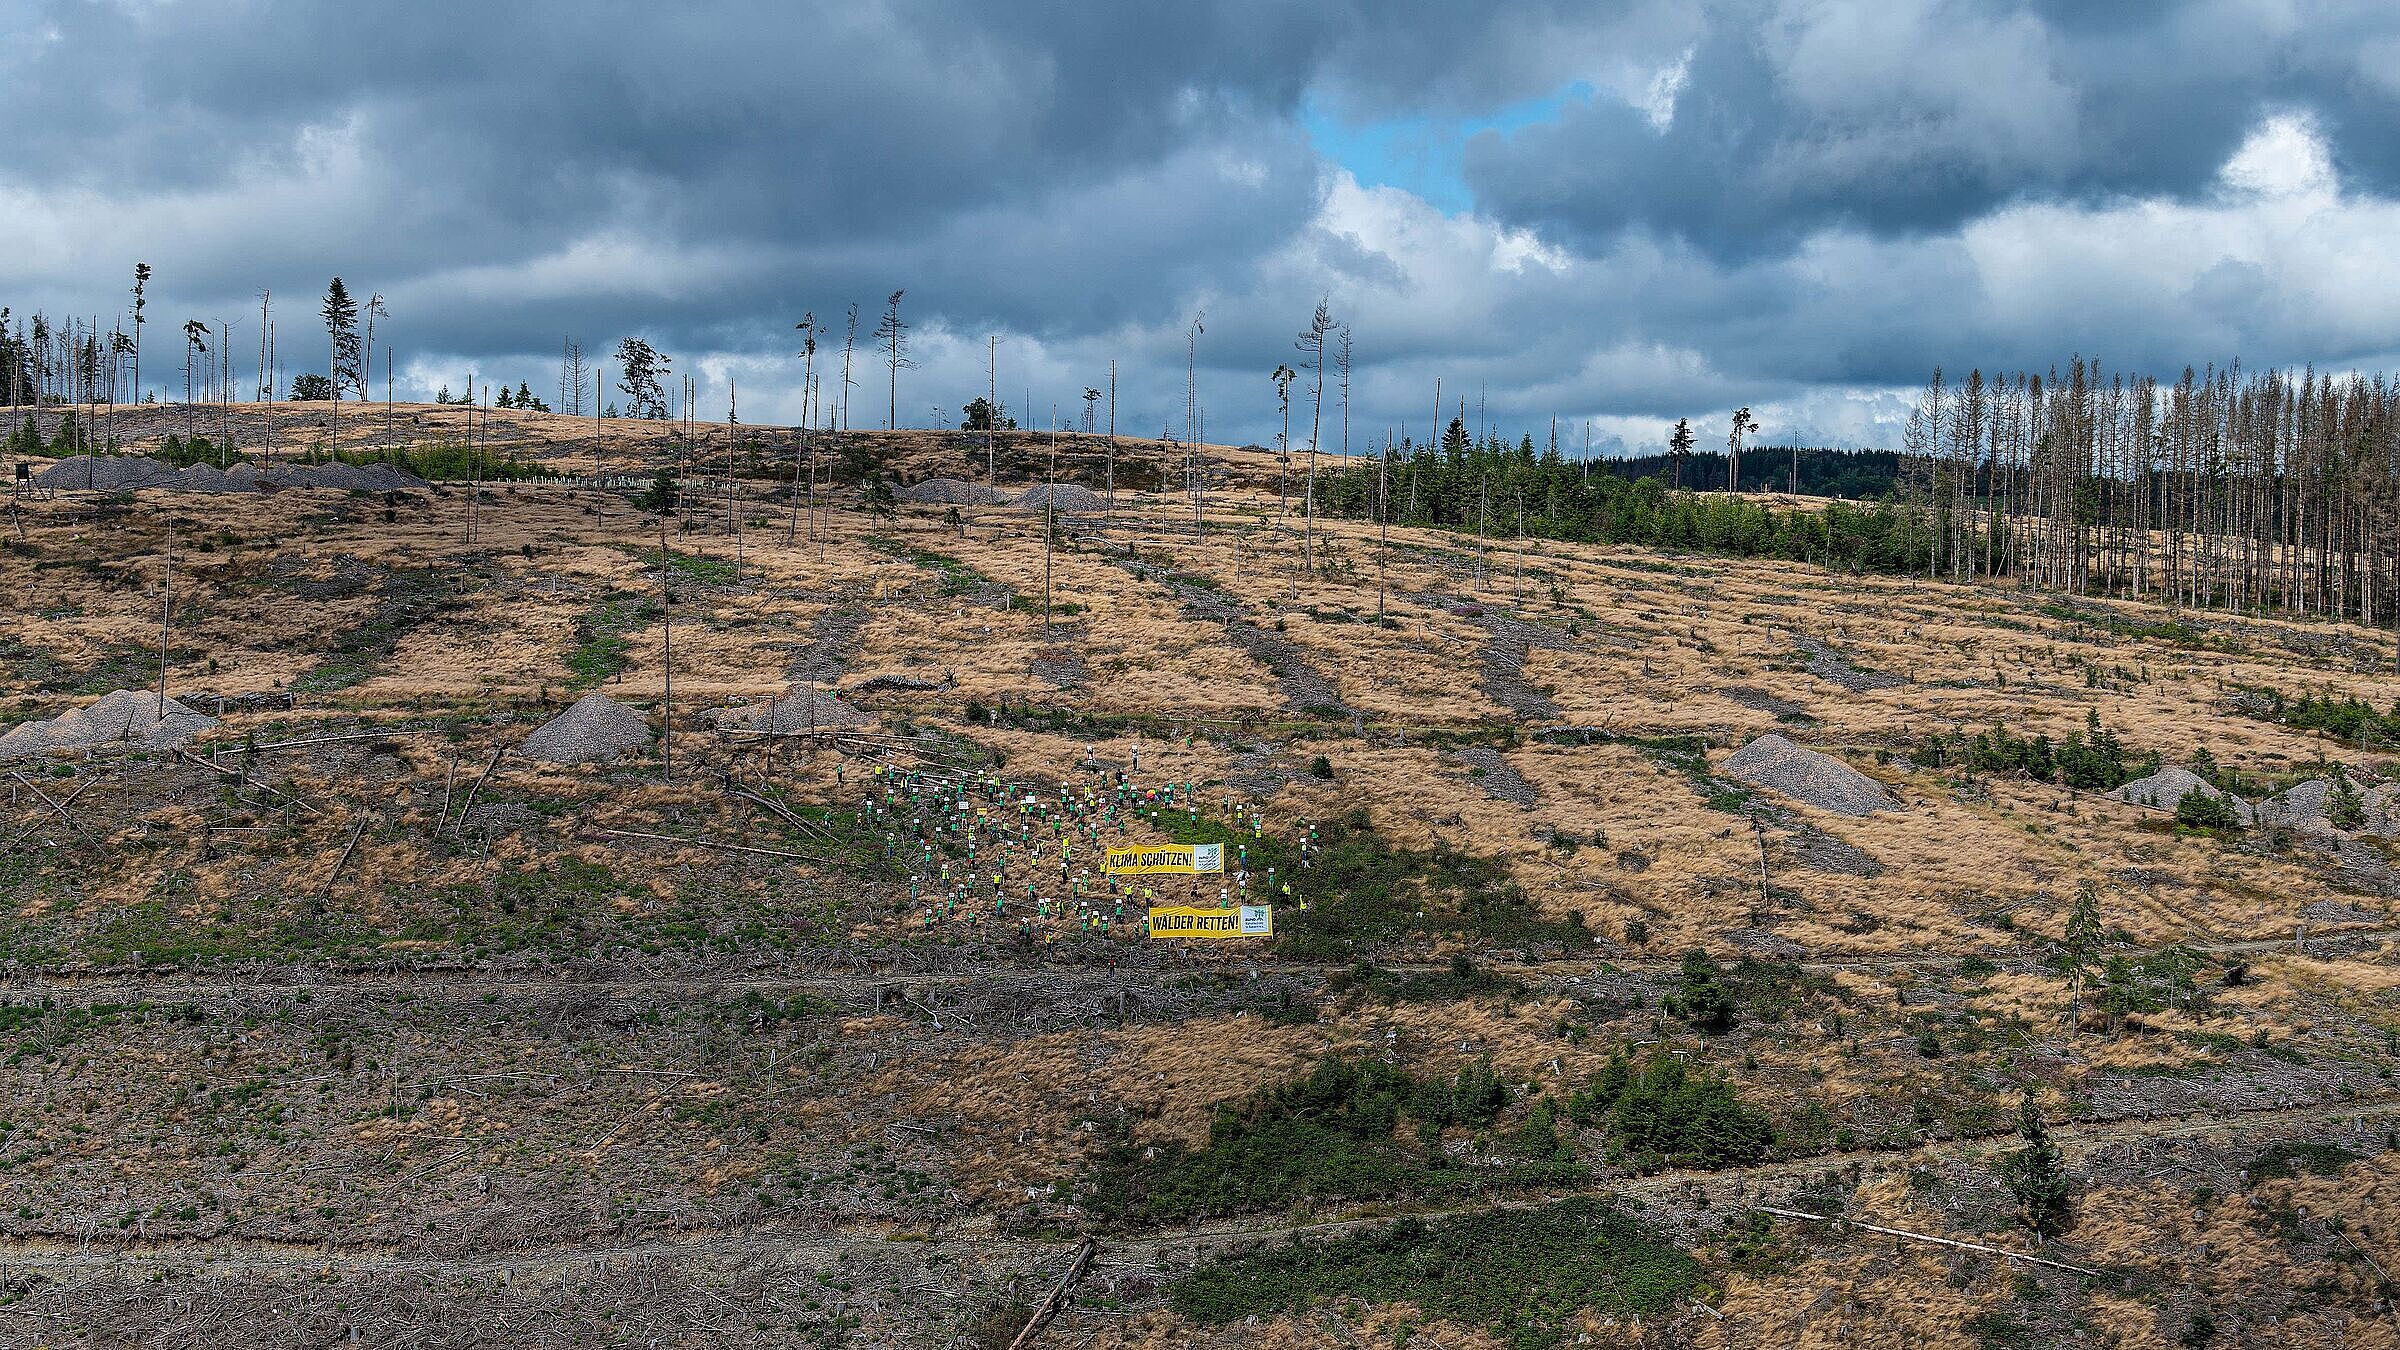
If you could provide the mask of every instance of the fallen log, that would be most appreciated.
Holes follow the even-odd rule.
[[[1073,1288],[1088,1270],[1096,1253],[1096,1241],[1087,1235],[1083,1240],[1067,1270],[1021,1331],[1010,1343],[1009,1350],[1030,1350],[1048,1325],[1065,1306]]]
[[[2104,1275],[2101,1271],[2068,1263],[2034,1256],[1988,1245],[1913,1232],[1835,1216],[1828,1216],[1762,1205],[1751,1207],[1757,1212],[1776,1216],[1850,1228],[1981,1253],[2095,1277]]]

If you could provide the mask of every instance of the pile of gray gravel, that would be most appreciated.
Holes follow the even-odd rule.
[[[2333,785],[2329,779],[2311,779],[2297,784],[2282,793],[2259,802],[2255,808],[2258,823],[2283,827],[2309,833],[2323,833],[2336,831],[2329,817],[2328,805]]]
[[[173,485],[180,481],[180,472],[163,461],[137,456],[73,456],[59,461],[34,475],[35,484],[54,490],[86,489],[110,491]]]
[[[1725,776],[1767,789],[1815,807],[1845,815],[1863,815],[1897,806],[1884,786],[1834,757],[1801,747],[1780,735],[1768,732],[1729,756],[1720,770]]]
[[[226,471],[204,463],[180,470],[162,460],[139,456],[74,456],[57,462],[34,477],[39,486],[54,490],[89,489],[108,492],[148,489],[205,493],[240,493],[299,488],[314,488],[379,492],[427,488],[425,480],[383,463],[358,466],[342,463],[315,465],[237,463]]]
[[[991,488],[948,477],[935,477],[900,489],[895,495],[903,502],[961,505],[995,505],[1007,501],[1006,495]]]
[[[2331,779],[2308,779],[2281,793],[2256,804],[2256,822],[2316,834],[2341,833],[2330,819],[2330,802],[2334,785]],[[2400,795],[2389,785],[2358,789],[2364,821],[2352,832],[2387,837],[2400,833],[2400,819],[2393,814],[2395,807],[2400,807]]]
[[[2147,777],[2131,781],[2109,792],[2108,796],[2127,803],[2148,806],[2172,812],[2186,796],[2194,791],[2226,800],[2245,823],[2254,821],[2257,813],[2250,803],[2221,792],[2191,771],[2181,767],[2169,766]]]
[[[1016,499],[1014,505],[1020,509],[1037,511],[1049,506],[1062,514],[1094,514],[1106,511],[1108,505],[1102,496],[1079,484],[1044,484],[1031,488]]]
[[[155,691],[117,690],[89,705],[54,718],[23,723],[0,735],[0,760],[23,758],[58,749],[82,749],[125,741],[158,750],[186,744],[202,731],[217,724],[215,718],[196,712],[170,697],[162,706]]]
[[[556,764],[578,764],[610,760],[626,752],[646,748],[653,738],[645,716],[597,692],[588,694],[532,733],[517,750],[525,758]]]
[[[871,716],[833,695],[813,689],[799,689],[764,706],[729,710],[717,718],[722,729],[785,734],[866,726],[874,720]]]

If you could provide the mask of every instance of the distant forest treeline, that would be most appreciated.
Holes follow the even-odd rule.
[[[1879,498],[1890,490],[1900,474],[1901,454],[1891,450],[1846,450],[1784,446],[1745,446],[1741,462],[1742,492],[1786,492],[1858,500]],[[1664,453],[1595,460],[1594,466],[1622,478],[1655,478],[1674,486],[1677,474],[1674,456]],[[1680,472],[1682,488],[1699,491],[1722,491],[1726,485],[1727,454],[1713,451],[1685,455]]]
[[[1601,472],[1521,442],[1474,441],[1454,418],[1438,447],[1409,445],[1318,478],[1317,505],[1328,513],[1472,531],[1790,558],[1963,581],[2005,577],[2031,589],[2164,600],[2193,607],[2284,611],[2400,625],[2400,384],[2381,376],[2187,369],[2171,382],[2110,372],[2078,357],[2060,372],[1946,381],[1938,370],[1912,408],[1901,452],[1798,452],[1800,490],[1877,496],[1874,505],[1787,510],[1723,492],[1723,458],[1688,454],[1614,462]],[[1794,475],[1794,452],[1745,447],[1739,463],[1744,490],[1784,488]]]

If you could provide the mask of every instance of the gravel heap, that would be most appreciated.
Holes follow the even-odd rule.
[[[2334,831],[2327,809],[2332,787],[2330,780],[2312,778],[2295,785],[2284,792],[2256,804],[2256,819],[2263,824],[2280,826],[2311,833]]]
[[[2297,784],[2282,793],[2256,804],[2256,819],[2259,824],[2284,827],[2307,833],[2336,833],[2340,830],[2330,821],[2329,806],[2334,783],[2328,779],[2310,779]],[[2400,796],[2390,785],[2358,789],[2364,820],[2355,832],[2388,837],[2400,831],[2400,821],[2392,814]]]
[[[89,705],[54,718],[19,724],[0,737],[0,760],[27,757],[55,749],[83,749],[124,740],[157,750],[189,743],[203,729],[216,725],[216,719],[197,712],[170,697],[164,704],[164,717],[155,691],[117,690]]]
[[[1043,484],[1030,489],[1017,498],[1014,505],[1020,509],[1037,511],[1049,506],[1064,514],[1094,514],[1106,511],[1107,505],[1103,496],[1077,484]]]
[[[378,491],[412,490],[429,486],[414,474],[383,464],[357,466],[341,463],[314,465],[236,463],[229,471],[199,463],[181,471],[161,460],[137,456],[76,456],[61,460],[34,476],[39,485],[56,491],[89,488],[101,491],[145,489],[210,493],[249,492],[295,488]]]
[[[518,748],[518,753],[530,759],[556,764],[578,764],[612,759],[623,753],[647,747],[653,737],[645,716],[597,692],[588,694],[532,733]]]
[[[2246,822],[2254,821],[2256,813],[2252,806],[2238,798],[2227,797],[2188,769],[2170,766],[2150,776],[2129,782],[2106,794],[2120,801],[2173,811],[2188,793],[2198,791],[2211,796],[2226,797],[2239,817]]]
[[[2358,926],[2381,925],[2384,921],[2383,916],[2335,900],[2320,900],[2303,907],[2298,916],[2314,925]]]
[[[871,724],[872,717],[837,697],[821,691],[804,689],[794,691],[765,706],[729,710],[718,718],[718,725],[724,729],[785,734],[818,730],[853,728]]]
[[[42,487],[57,490],[90,488],[103,491],[175,485],[180,482],[181,473],[165,462],[145,457],[72,456],[34,474],[34,481]]]
[[[995,505],[1007,501],[1006,495],[991,488],[948,477],[935,477],[900,489],[895,495],[903,502],[963,505]]]
[[[1780,793],[1817,808],[1845,815],[1863,815],[1897,806],[1880,783],[1833,757],[1798,746],[1781,735],[1768,732],[1743,747],[1725,761],[1721,770],[1726,776]]]
[[[2362,791],[2362,800],[2366,814],[2366,823],[2360,832],[2387,838],[2400,837],[2400,787],[2385,785]]]

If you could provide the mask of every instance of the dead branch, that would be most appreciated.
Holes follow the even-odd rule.
[[[490,776],[506,752],[506,746],[495,749],[484,769],[471,786],[459,811],[456,824],[458,828],[463,829],[468,814],[481,787]]]
[[[351,837],[327,876],[319,891],[319,898],[328,897],[333,886],[358,845],[366,822],[363,816],[355,825]]]
[[[1089,1269],[1097,1249],[1095,1240],[1087,1235],[1082,1241],[1066,1272],[1037,1309],[1021,1332],[1010,1343],[1009,1350],[1027,1350],[1035,1344],[1042,1332],[1065,1306],[1074,1286]]]
[[[438,729],[418,728],[414,729],[396,729],[320,737],[305,738],[258,744],[245,747],[246,752],[257,753],[347,742],[421,736],[435,734]]]
[[[74,819],[63,804],[52,797],[23,775],[12,769],[8,775],[24,786],[49,807],[80,837],[89,842],[96,842]]]
[[[1755,1211],[1776,1216],[1850,1228],[1972,1251],[2095,1277],[2101,1276],[2103,1272],[2085,1267],[2011,1251],[1997,1247],[1892,1228],[1835,1216],[1826,1216],[1768,1206],[1752,1206]]]
[[[233,777],[244,784],[265,792],[281,797],[312,815],[324,815],[322,811],[306,801],[289,792],[252,778],[236,770],[224,768],[188,751],[178,749],[177,754],[183,759],[220,775]]]

